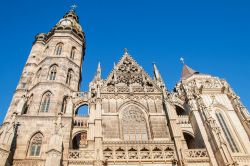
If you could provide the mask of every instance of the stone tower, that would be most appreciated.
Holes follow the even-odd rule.
[[[153,65],[153,78],[133,59],[126,49],[120,61],[114,64],[114,67],[106,79],[102,79],[102,68],[99,62],[96,73],[89,85],[89,89],[86,93],[80,91],[81,74],[85,48],[85,37],[78,18],[73,8],[61,19],[49,33],[37,35],[8,111],[4,121],[0,128],[0,166],[74,166],[78,165],[87,166],[170,166],[250,166],[250,116],[240,99],[225,80],[206,74],[199,73],[188,66],[184,64],[181,79],[176,85],[173,91],[169,91],[156,65]]]
[[[12,136],[1,135],[2,146],[0,146],[1,154],[3,154],[5,159],[0,161],[1,165],[8,160],[25,158],[26,155],[31,156],[40,156],[46,161],[46,165],[52,165],[51,161],[58,163],[62,162],[62,147],[65,153],[69,147],[69,140],[71,136],[71,130],[73,111],[73,105],[71,104],[72,92],[79,91],[81,79],[82,64],[85,51],[85,40],[84,33],[79,23],[79,19],[74,10],[70,10],[63,17],[47,34],[41,33],[37,35],[34,42],[29,56],[22,73],[21,77],[5,119],[2,130],[8,133]],[[27,140],[35,141],[37,145],[41,143],[45,145],[40,150],[38,145],[27,149],[26,145],[32,143]]]

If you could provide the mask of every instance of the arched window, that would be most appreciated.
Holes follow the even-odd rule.
[[[33,93],[29,98],[27,102],[25,104],[22,112],[24,112],[21,114],[27,114],[29,110],[31,103],[32,105],[33,97]]]
[[[43,135],[40,133],[36,133],[38,134],[35,134],[32,138],[30,142],[29,151],[29,156],[34,156],[32,157],[40,156],[42,143],[43,139]]]
[[[81,116],[85,117],[88,116],[89,112],[88,105],[86,105],[86,104],[81,106],[76,110],[75,115],[77,116]]]
[[[72,60],[75,58],[76,48],[74,47],[72,47],[70,57]]]
[[[48,112],[49,110],[51,99],[51,93],[50,92],[46,92],[43,96],[41,106],[41,111],[39,112]]]
[[[196,149],[195,140],[193,136],[188,133],[184,132],[183,135],[186,142],[186,145],[188,149]]]
[[[175,108],[176,106],[176,112],[178,116],[184,115],[188,115],[188,112],[187,112],[182,108],[176,105]]]
[[[61,112],[64,113],[66,112],[67,107],[67,103],[68,97],[66,95],[63,99],[63,103]]]
[[[50,68],[49,79],[50,80],[55,80],[56,78],[57,71],[57,67],[58,66],[54,65]]]
[[[61,55],[63,47],[63,43],[58,43],[56,46],[55,51],[55,55]]]
[[[222,113],[218,111],[214,114],[216,114],[217,121],[218,120],[223,132],[230,147],[233,153],[234,152],[239,152],[239,151],[238,147],[237,147],[232,135],[231,134],[231,133],[222,114],[220,114]]]
[[[143,113],[140,109],[135,106],[131,106],[129,107],[123,111],[122,116],[122,123],[123,137],[125,141],[147,141],[148,139],[147,124],[146,119]]]
[[[69,68],[66,80],[66,84],[69,85],[70,85],[72,80],[73,75],[73,71],[74,70],[70,69]]]
[[[87,131],[83,131],[83,132],[77,134],[73,139],[73,149],[77,149],[86,147],[87,143]]]

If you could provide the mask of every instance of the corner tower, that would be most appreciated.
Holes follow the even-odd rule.
[[[45,165],[51,165],[51,161],[54,160],[53,164],[57,163],[61,163],[63,157],[63,153],[68,151],[62,152],[62,145],[66,150],[69,146],[73,112],[70,106],[66,107],[66,103],[70,101],[71,95],[74,91],[79,91],[79,87],[81,80],[82,63],[84,58],[85,50],[85,37],[77,15],[74,9],[70,9],[59,21],[48,33],[41,33],[36,36],[29,56],[25,65],[19,82],[1,129],[0,138],[0,151],[4,159],[0,161],[0,165],[8,164],[13,165],[18,164],[19,160],[22,160],[22,165],[24,160],[31,160],[35,158],[45,162]],[[56,158],[51,154],[57,153]],[[38,160],[33,161],[38,163]],[[63,134],[64,132],[68,134]]]

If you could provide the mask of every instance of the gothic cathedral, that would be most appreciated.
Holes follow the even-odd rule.
[[[96,74],[89,84],[89,92],[80,92],[81,73],[85,52],[85,35],[79,23],[79,18],[73,8],[47,33],[41,33],[37,35],[13,98],[3,123],[0,129],[0,166],[127,166],[250,166],[250,117],[247,110],[233,90],[225,80],[206,74],[201,74],[184,64],[181,80],[176,85],[173,91],[168,91],[156,65],[153,66],[154,72],[153,78],[136,62],[126,50],[118,63],[114,65],[113,69],[105,80],[101,76],[101,64],[98,65]],[[83,115],[78,110],[83,107],[88,109],[88,113]]]

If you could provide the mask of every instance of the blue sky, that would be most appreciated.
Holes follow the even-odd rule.
[[[1,76],[0,97],[0,120],[1,122],[8,107],[17,84],[24,65],[29,54],[35,35],[40,32],[48,32],[74,3],[78,4],[77,12],[86,35],[87,46],[85,60],[83,66],[83,74],[82,90],[86,90],[88,84],[93,78],[97,65],[100,60],[103,71],[104,79],[112,69],[114,61],[118,61],[122,56],[124,47],[128,48],[130,53],[138,63],[142,65],[148,73],[152,75],[152,62],[156,63],[169,89],[172,90],[174,86],[180,79],[182,66],[179,60],[183,56],[187,64],[196,70],[223,78],[227,80],[238,94],[246,106],[250,106],[249,80],[250,72],[249,68],[250,64],[250,0],[180,0],[176,1],[172,0],[81,0],[26,0],[24,1],[16,0],[1,1],[0,11],[1,15],[1,21],[0,25],[1,35],[0,45],[1,51],[0,72]]]

